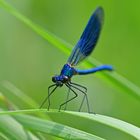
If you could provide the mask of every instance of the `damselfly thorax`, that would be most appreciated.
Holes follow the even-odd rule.
[[[53,82],[57,84],[55,85],[62,87],[60,86],[64,86],[62,85],[68,83],[71,81],[72,76],[77,74],[76,69],[69,64],[65,64],[62,69],[60,75],[53,76],[52,79]]]

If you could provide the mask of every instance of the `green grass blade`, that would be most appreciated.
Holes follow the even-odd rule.
[[[39,106],[34,100],[24,93],[14,85],[12,83],[8,81],[2,81],[0,85],[1,92],[2,91],[4,92],[4,96],[5,96],[10,100],[12,100],[12,103],[18,103],[16,104],[20,103],[21,105],[21,103],[25,105],[30,108],[38,108]]]
[[[0,116],[0,133],[1,131],[3,135],[7,135],[5,136],[11,139],[9,140],[29,140],[29,138],[30,136],[30,139],[39,140],[37,137],[25,130],[23,128],[21,124],[11,117],[6,115],[7,116]]]
[[[46,30],[45,30],[36,24],[33,23],[33,22],[23,15],[9,4],[3,0],[0,0],[0,6],[3,8],[8,12],[14,16],[25,24],[38,34],[45,39],[55,47],[57,48],[66,54],[69,55],[72,47],[73,46],[69,44],[63,40],[59,38],[53,34]],[[116,72],[111,73],[107,72],[103,72],[97,75],[101,77],[102,77],[107,80],[107,77],[110,81],[115,87],[124,91],[126,91],[126,93],[130,94],[136,98],[136,99],[140,99],[140,88],[122,76]],[[94,59],[90,57],[83,65],[87,68],[87,67],[91,67],[96,66],[101,64],[100,62],[95,59]]]
[[[108,126],[113,127],[124,132],[129,134],[133,136],[138,139],[140,139],[140,128],[137,127],[133,125],[123,121],[110,117],[102,115],[96,114],[97,115],[93,115],[88,113],[80,113],[76,112],[68,111],[69,114],[73,114],[75,117],[75,115],[79,117],[82,117],[88,119],[92,121],[93,120],[97,122],[99,122],[103,124],[108,125]]]
[[[120,90],[122,90],[134,97],[139,100],[140,98],[140,87],[137,86],[126,78],[121,75],[115,71],[113,72],[103,72],[98,74],[99,77],[104,78],[104,77],[109,80],[111,86],[113,84],[114,86]],[[100,62],[95,59],[91,57],[89,57],[89,59],[87,61],[86,65],[90,66],[88,67],[102,65]]]
[[[56,122],[67,125],[71,127],[83,130],[88,133],[93,134],[106,139],[113,139],[114,136],[111,132],[116,133],[122,138],[123,137],[131,137],[131,139],[135,138],[136,139],[140,139],[140,128],[128,123],[114,118],[102,115],[96,114],[97,115],[87,113],[75,112],[70,111],[60,112],[53,110],[47,112],[46,109],[32,109],[32,110],[6,111],[2,111],[0,112],[0,116],[3,115],[13,115],[15,116],[19,114],[26,113],[39,113],[44,112],[51,116],[52,119]],[[114,140],[116,140],[116,138],[114,138]],[[88,129],[85,128],[88,127]],[[106,133],[109,132],[111,133]],[[121,136],[122,134],[122,137]]]
[[[33,131],[37,131],[53,135],[58,137],[63,138],[66,140],[67,139],[76,140],[80,139],[78,140],[103,140],[103,139],[98,137],[94,135],[89,134],[85,132],[72,128],[69,127],[64,125],[49,121],[41,119],[38,118],[25,115],[18,115],[14,116],[24,127]]]
[[[8,102],[9,100],[11,105],[12,103],[12,109],[14,106],[14,109],[18,109],[21,103],[23,106],[27,106],[29,108],[39,108],[39,105],[31,98],[23,92],[13,84],[11,82],[7,81],[2,81],[0,85],[0,90],[4,92],[0,93],[3,94],[4,98],[5,96],[7,100],[8,98]],[[38,116],[42,117],[40,118],[45,118],[51,120],[51,118],[49,118],[49,116],[42,114],[38,114]]]
[[[19,12],[13,7],[5,1],[4,0],[0,0],[0,6],[3,8],[8,12],[14,16],[25,24],[38,34],[45,39],[50,43],[54,45],[54,46],[58,48],[65,53],[68,54],[70,53],[70,49],[68,48],[67,47],[67,46],[71,46],[71,45],[65,42],[53,34],[46,30],[45,30],[36,24],[35,24],[29,19],[23,15]]]
[[[0,139],[3,140],[10,140],[7,136],[0,132]]]
[[[7,81],[2,81],[4,82],[1,82],[0,86],[0,90],[4,92],[1,92],[0,95],[0,99],[8,105],[8,109],[10,106],[10,108],[15,109],[19,109],[19,104],[23,104],[21,105],[26,106],[29,108],[38,108],[39,106],[35,101],[23,92],[13,84],[11,82]],[[36,116],[46,119],[51,120],[50,117],[44,114],[43,114],[39,113],[41,114],[36,114]],[[56,140],[56,138],[55,137],[51,138],[53,137],[50,138],[50,136],[47,136],[47,138],[52,140]],[[41,137],[42,140],[44,138],[45,140],[44,136],[43,136],[39,134],[37,135]],[[30,133],[30,135],[32,135],[33,139],[36,140],[36,137],[35,139],[33,134]]]

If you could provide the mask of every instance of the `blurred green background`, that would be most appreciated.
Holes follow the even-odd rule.
[[[140,20],[139,16],[140,10],[140,1],[138,0],[131,1],[125,0],[124,1],[118,0],[119,1],[111,0],[107,1],[99,0],[72,0],[68,1],[64,0],[47,0],[43,1],[33,0],[26,0],[22,1],[14,0],[6,0],[10,3],[23,14],[36,23],[74,46],[78,40],[90,16],[97,6],[103,6],[105,13],[105,20],[103,29],[97,46],[91,56],[95,58],[104,64],[112,64],[116,71],[131,81],[138,86],[140,86],[139,74],[140,68],[139,64],[140,56],[139,54],[140,50]],[[39,106],[47,94],[47,87],[52,84],[51,77],[56,74],[59,74],[62,67],[66,62],[69,57],[54,47],[34,32],[28,27],[11,15],[2,9],[0,9],[0,76],[0,81],[8,80],[25,93],[38,102]],[[90,104],[96,113],[104,114],[115,117],[136,125],[140,127],[140,102],[132,96],[122,91],[118,90],[102,79],[98,79],[97,74],[92,75],[82,76],[74,76],[73,81],[86,86],[88,89],[88,93],[90,101]],[[51,100],[51,108],[58,108],[60,103],[66,98],[67,89],[64,87],[57,90]],[[80,97],[76,100],[68,105],[69,110],[78,110],[82,98]],[[22,106],[22,110],[27,107]]]

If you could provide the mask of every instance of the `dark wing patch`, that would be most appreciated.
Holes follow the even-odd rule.
[[[99,37],[103,22],[104,14],[103,9],[100,7],[98,7],[93,14],[90,19],[85,29],[80,38],[80,39],[74,48],[68,60],[68,63],[72,65],[76,65],[85,58],[90,55],[93,50],[94,49],[96,44]]]

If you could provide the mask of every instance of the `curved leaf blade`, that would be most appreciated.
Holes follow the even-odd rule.
[[[46,120],[40,119],[38,118],[25,115],[15,115],[13,116],[17,119],[16,120],[20,122],[24,127],[33,131],[37,131],[49,134],[62,138],[70,140],[79,140],[77,139],[82,140],[104,140],[101,138],[96,136],[77,129],[66,126],[61,124]]]
[[[131,124],[118,119],[107,116],[102,115],[98,114],[94,115],[94,114],[85,113],[81,113],[69,111],[67,111],[67,113],[75,115],[79,117],[82,117],[88,119],[92,121],[93,120],[97,122],[99,122],[103,124],[107,125],[111,127],[113,127],[120,130],[133,136],[138,139],[140,139],[140,128],[137,127]]]
[[[97,114],[93,114],[78,112],[69,111],[61,112],[54,110],[47,111],[46,109],[29,109],[31,110],[26,110],[8,111],[2,111],[0,112],[0,116],[3,115],[12,115],[16,116],[17,114],[32,113],[39,113],[43,112],[47,113],[47,115],[51,116],[52,119],[56,122],[64,124],[70,126],[74,128],[83,129],[81,128],[87,127],[86,126],[82,124],[88,124],[87,128],[88,127],[90,127],[88,130],[85,128],[87,130],[83,130],[89,134],[90,133],[92,134],[93,132],[96,136],[96,131],[99,135],[97,136],[101,137],[103,134],[105,130],[101,128],[106,128],[106,129],[116,131],[116,132],[119,131],[122,133],[124,133],[129,136],[138,139],[140,139],[140,128],[137,127],[129,123],[125,122],[121,120],[106,116]],[[110,137],[108,133],[105,133],[103,138],[105,138]],[[97,127],[100,131],[101,132],[97,132]]]
[[[30,137],[30,139],[39,140],[37,137],[23,129],[22,125],[14,119],[11,117],[7,115],[5,116],[0,116],[0,130],[2,133],[3,134],[7,135],[5,136],[7,137],[14,140],[28,140]]]

